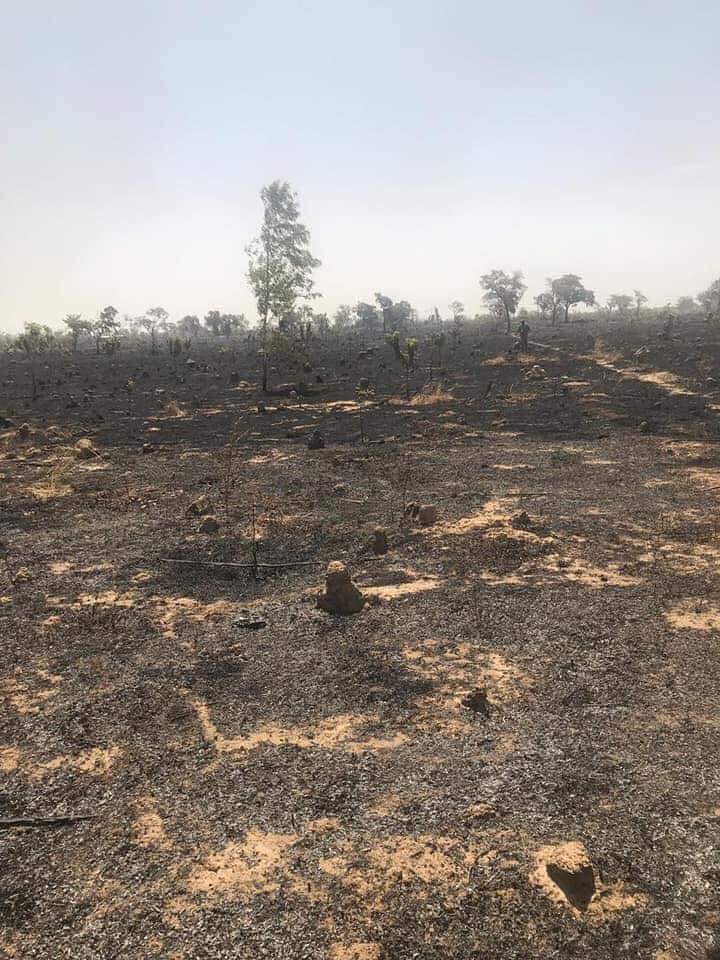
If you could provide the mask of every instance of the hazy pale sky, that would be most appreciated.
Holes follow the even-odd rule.
[[[480,307],[479,276],[491,268],[522,269],[530,286],[525,305],[550,275],[576,271],[602,298],[640,286],[655,304],[699,291],[720,273],[720,3],[716,0],[384,0],[275,0],[123,0],[0,0],[0,327],[17,330],[26,319],[57,324],[67,311],[93,316],[108,302],[130,315],[161,304],[174,316],[216,308],[256,316],[245,278],[245,246],[260,227],[260,187],[278,177],[297,188],[315,253],[324,262],[316,277],[323,309],[371,297],[375,291],[411,301],[422,312],[460,298],[472,312]]]

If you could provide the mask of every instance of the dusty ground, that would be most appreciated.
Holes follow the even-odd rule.
[[[358,362],[352,344],[315,350],[306,400],[277,395],[258,413],[251,358],[209,350],[192,370],[155,358],[53,358],[39,402],[27,405],[23,365],[4,363],[4,402],[15,423],[2,433],[0,612],[4,656],[0,676],[0,817],[93,814],[93,819],[61,826],[1,831],[0,958],[327,958],[333,960],[628,958],[703,960],[720,956],[720,705],[720,454],[715,403],[718,347],[698,350],[695,330],[674,342],[650,337],[648,356],[632,356],[647,334],[607,332],[602,343],[560,330],[533,333],[549,347],[523,363],[504,357],[493,338],[479,338],[446,357],[443,391],[406,404],[398,372],[385,352]],[[328,560],[343,559],[370,601],[356,617],[334,617],[315,609],[314,594]],[[574,906],[553,881],[548,863],[588,857],[596,886],[590,902]],[[167,563],[163,559],[250,562],[253,532],[260,542],[259,562],[313,561],[312,565],[261,569],[256,581],[243,569]],[[424,528],[402,520],[403,501],[435,503],[439,522]],[[204,535],[187,506],[206,495],[221,529]],[[390,551],[376,559],[366,546],[378,524],[389,530]],[[79,437],[90,437],[97,453],[80,460],[72,450]],[[490,710],[475,712],[462,701],[484,689]],[[319,426],[328,444],[308,452],[306,435]],[[376,385],[374,396],[355,392],[361,375]],[[121,386],[131,374],[138,384],[130,401]],[[543,366],[544,379],[527,379],[534,362]],[[162,412],[173,399],[182,415]]]

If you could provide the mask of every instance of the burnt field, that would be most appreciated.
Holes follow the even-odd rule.
[[[28,361],[6,353],[0,357],[0,627],[3,655],[0,671],[0,958],[106,958],[326,958],[330,960],[544,960],[550,958],[709,960],[720,956],[720,656],[720,338],[698,323],[665,337],[630,327],[596,330],[576,324],[533,331],[533,355],[508,354],[506,337],[472,330],[438,356],[421,340],[417,369],[406,379],[387,344],[371,350],[354,339],[314,342],[275,362],[270,395],[259,392],[257,354],[247,345],[200,344],[178,358],[141,352],[48,354],[36,370],[40,394],[32,402]],[[329,562],[342,561],[366,601],[361,612],[341,617],[317,607]],[[89,818],[13,826],[12,818]],[[434,506],[422,524],[411,504]]]

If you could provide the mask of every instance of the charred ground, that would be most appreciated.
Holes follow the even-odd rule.
[[[41,374],[44,390],[32,404],[24,362],[2,358],[3,403],[12,420],[1,436],[2,513],[0,817],[94,814],[68,827],[3,830],[0,890],[0,957],[324,958],[344,960],[431,958],[707,958],[720,947],[720,776],[717,769],[720,599],[719,478],[720,345],[700,326],[671,339],[631,328],[590,331],[574,326],[537,332],[533,357],[509,356],[502,336],[471,334],[430,373],[426,357],[407,385],[387,346],[369,354],[350,340],[319,345],[278,365],[275,395],[257,393],[256,358],[242,348],[198,346],[187,361],[143,354],[51,356]],[[362,613],[341,619],[317,610],[314,596],[329,560],[343,560],[369,601]],[[595,894],[581,910],[560,892],[546,863],[580,843],[593,863]],[[425,528],[402,518],[409,501],[435,504],[439,521]],[[220,527],[207,535],[188,507],[204,495]],[[308,564],[251,571],[196,562],[251,562]],[[388,530],[389,552],[377,558],[367,546],[377,525]],[[308,451],[307,436],[319,428],[325,448]],[[483,690],[489,714],[465,704]]]

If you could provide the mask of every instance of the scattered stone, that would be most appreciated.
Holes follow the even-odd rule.
[[[75,445],[73,449],[74,456],[78,459],[88,460],[99,456],[98,452],[89,438],[81,438]]]
[[[265,620],[261,617],[247,612],[244,612],[237,618],[233,622],[235,626],[241,629],[258,630],[264,628],[267,624]]]
[[[210,515],[206,515],[200,524],[199,528],[199,532],[205,534],[213,534],[218,532],[221,526],[215,516]]]
[[[15,573],[12,579],[13,584],[22,583],[26,583],[32,581],[33,577],[30,571],[27,567],[20,567]]]
[[[434,524],[438,518],[438,513],[437,508],[433,505],[423,505],[419,507],[418,515],[418,519],[421,525],[426,526]]]
[[[310,436],[307,445],[309,450],[317,450],[325,448],[325,441],[321,432],[317,429],[315,429]]]
[[[470,806],[465,813],[466,819],[479,820],[485,820],[493,818],[497,815],[497,809],[490,803],[484,802],[480,802]]]
[[[317,606],[326,612],[345,615],[361,612],[365,603],[365,599],[360,591],[353,583],[345,565],[339,561],[331,561],[327,567],[325,592],[317,597]]]
[[[206,495],[202,495],[191,503],[187,509],[187,515],[192,516],[204,516],[212,513],[212,506],[209,499]]]
[[[480,713],[487,718],[490,716],[490,705],[485,688],[478,687],[472,693],[467,695],[462,701],[462,705],[476,714]]]
[[[650,424],[646,421],[642,421],[638,428],[639,432],[644,433],[650,433]]]
[[[420,509],[420,504],[412,501],[405,506],[404,512],[404,516],[410,519],[417,520],[419,515]]]
[[[388,544],[387,533],[384,528],[379,527],[374,530],[371,544],[371,548],[376,556],[378,556],[386,554],[388,550]]]
[[[531,527],[531,519],[526,511],[522,511],[522,512],[514,516],[511,521],[511,525],[514,529],[527,530]]]

